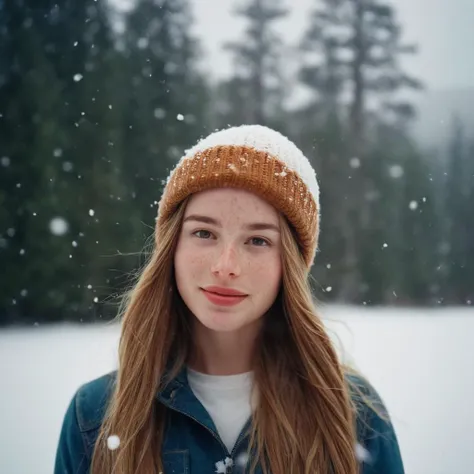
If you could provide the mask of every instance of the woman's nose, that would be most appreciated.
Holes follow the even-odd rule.
[[[230,245],[226,245],[219,249],[217,254],[216,259],[212,266],[211,271],[216,275],[223,277],[234,277],[240,275],[241,270],[240,266],[239,257],[238,253],[234,246]]]

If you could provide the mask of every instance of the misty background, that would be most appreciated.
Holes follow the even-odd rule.
[[[299,145],[316,169],[321,190],[321,241],[311,277],[323,318],[342,351],[374,384],[390,408],[408,474],[444,474],[471,471],[474,382],[472,337],[474,289],[474,83],[474,3],[470,0],[107,0],[25,0],[0,2],[0,360],[0,473],[51,473],[62,416],[75,390],[85,382],[115,367],[120,323],[114,322],[121,296],[151,251],[157,206],[167,176],[187,148],[216,129],[247,123],[261,123],[279,130]]]
[[[414,134],[422,145],[428,147],[440,144],[447,140],[450,130],[450,121],[456,113],[472,129],[474,125],[474,56],[466,52],[466,45],[474,43],[474,31],[471,26],[474,16],[474,4],[469,0],[456,0],[450,3],[443,0],[394,0],[388,3],[395,7],[397,17],[402,27],[403,38],[418,45],[418,53],[410,57],[401,58],[401,62],[408,72],[421,79],[425,85],[424,90],[412,95],[412,99],[417,108],[417,118],[412,126]],[[240,37],[246,24],[234,14],[235,5],[239,2],[211,0],[195,0],[192,4],[194,8],[195,21],[194,30],[197,36],[202,39],[202,47],[206,53],[203,60],[206,73],[215,78],[223,78],[232,73],[232,58],[222,50],[222,42]],[[317,3],[313,0],[293,0],[289,15],[280,22],[277,29],[290,44],[296,45],[303,30],[309,23],[308,15]],[[130,3],[124,1],[117,4],[126,6]]]
[[[471,214],[474,192],[473,56],[468,51],[474,35],[470,27],[474,6],[463,0],[448,4],[427,1],[424,9],[407,1],[393,3],[380,0],[248,1],[226,2],[174,0],[30,2],[1,3],[0,88],[0,257],[5,275],[0,288],[0,324],[109,320],[116,315],[118,298],[131,283],[131,276],[144,262],[143,248],[149,250],[157,206],[166,178],[186,149],[215,129],[246,123],[261,123],[277,129],[299,144],[314,166],[320,180],[322,217],[320,249],[312,272],[319,301],[350,304],[415,306],[470,305],[474,297],[474,226]]]

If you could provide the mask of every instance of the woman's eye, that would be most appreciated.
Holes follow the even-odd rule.
[[[268,246],[269,244],[270,243],[266,240],[262,238],[256,237],[254,237],[250,239],[251,244],[257,246]]]
[[[206,230],[199,230],[195,232],[192,234],[201,239],[207,239],[211,238],[212,234],[208,231]]]

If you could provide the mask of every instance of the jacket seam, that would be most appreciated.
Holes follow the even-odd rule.
[[[84,448],[85,457],[90,461],[91,461],[91,457],[89,455],[89,450],[90,448],[85,437],[85,432],[82,431],[79,424],[80,412],[80,410],[78,400],[78,393],[76,393],[75,398],[75,406],[76,422]]]

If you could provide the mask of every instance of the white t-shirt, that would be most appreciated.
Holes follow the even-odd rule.
[[[251,372],[235,375],[218,376],[200,373],[188,368],[188,378],[189,384],[195,395],[208,412],[215,424],[221,438],[230,453],[234,446],[240,433],[251,414],[252,410],[251,396],[253,380],[253,373]]]

